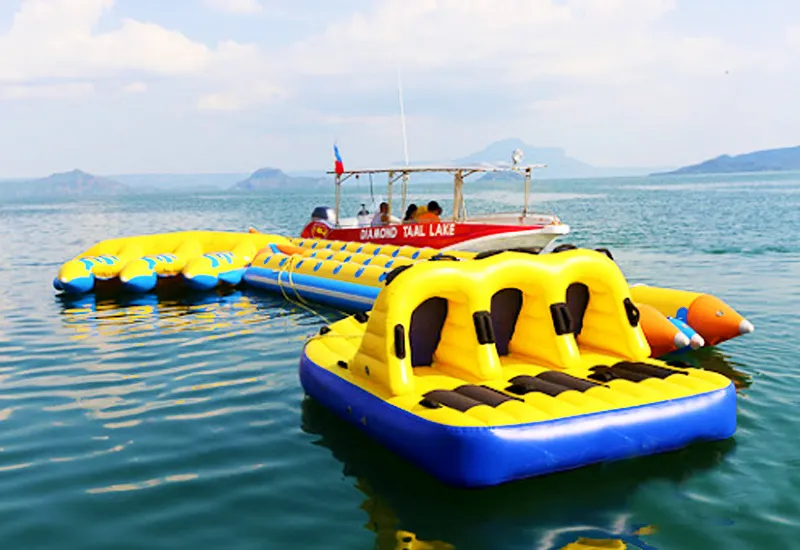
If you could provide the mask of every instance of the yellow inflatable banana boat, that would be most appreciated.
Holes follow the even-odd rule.
[[[501,251],[479,254],[468,252],[442,252],[435,249],[353,242],[292,238],[293,248],[285,246],[277,253],[271,247],[258,255],[244,275],[244,281],[250,286],[313,300],[333,307],[350,311],[365,311],[370,308],[390,272],[422,261],[435,260],[463,260],[486,259]],[[715,303],[720,311],[727,311],[726,316],[693,314],[690,320],[678,310],[688,296],[697,297],[701,294],[656,287],[635,287],[634,302],[639,308],[645,335],[655,358],[678,350],[697,349],[705,345],[704,335],[710,335],[709,341],[715,345],[745,332],[731,331],[725,328],[731,319],[739,319],[752,329],[752,325],[718,298],[708,295],[697,303]],[[570,245],[562,245],[555,250],[561,253],[576,248]],[[702,321],[702,336],[693,324]],[[673,310],[663,305],[678,304]],[[526,250],[535,255],[539,250]],[[607,250],[598,249],[610,257]],[[693,312],[700,309],[695,305]]]
[[[97,285],[120,285],[125,290],[133,292],[144,292],[154,289],[159,278],[181,277],[190,288],[207,289],[215,287],[220,281],[231,284],[238,284],[257,252],[272,244],[274,252],[280,252],[276,245],[288,245],[289,241],[282,237],[274,235],[212,231],[188,231],[128,237],[102,241],[81,254],[63,264],[53,282],[55,289],[74,294],[85,293],[96,289]]]
[[[720,299],[711,295],[681,290],[660,288],[643,285],[636,285],[630,288],[634,300],[648,304],[664,315],[677,319],[690,326],[696,331],[708,345],[715,345],[735,337],[753,332],[754,328],[753,324]]]
[[[242,281],[251,286],[311,299],[345,310],[367,311],[392,271],[426,260],[479,260],[489,258],[500,250],[479,254],[467,252],[449,252],[445,255],[436,249],[308,239],[291,239],[251,231],[247,233],[196,231],[137,236],[103,241],[62,265],[53,283],[56,289],[71,294],[107,289],[139,293],[153,290],[159,281],[178,281],[193,289],[206,290],[223,283],[235,285]],[[657,287],[633,287],[634,304],[639,307],[644,333],[654,356],[661,356],[677,350],[702,347],[707,342],[713,345],[752,330],[752,325],[734,310],[713,296]],[[562,252],[576,247],[564,244],[553,251]],[[525,251],[538,255],[540,249]],[[610,257],[608,250],[598,248]]]
[[[448,484],[471,487],[485,486],[596,463],[677,449],[695,441],[729,438],[736,429],[736,392],[730,380],[718,374],[690,368],[678,368],[652,358],[627,282],[616,264],[604,254],[586,250],[572,250],[557,254],[534,255],[508,252],[472,261],[424,261],[389,273],[370,313],[360,313],[327,326],[304,346],[299,377],[306,393],[389,448]]]

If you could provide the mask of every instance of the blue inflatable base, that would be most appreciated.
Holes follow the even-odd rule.
[[[732,382],[724,389],[703,394],[654,404],[542,422],[494,427],[457,427],[435,423],[393,406],[313,363],[303,351],[299,371],[301,385],[308,395],[388,448],[446,484],[466,488],[485,487],[608,461],[626,459],[680,449],[694,442],[727,439],[736,431],[736,392]]]
[[[262,267],[249,267],[244,275],[244,281],[248,286],[279,293],[284,292],[291,298],[296,299],[298,295],[304,299],[311,300],[327,306],[347,311],[368,311],[372,306],[381,288],[296,273],[291,273],[291,281],[288,272]]]

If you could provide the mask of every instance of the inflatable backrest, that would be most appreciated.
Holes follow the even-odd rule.
[[[569,331],[573,334],[579,349],[604,353],[635,361],[646,358],[650,351],[639,324],[639,313],[631,299],[629,286],[616,264],[601,253],[593,251],[573,250],[552,256],[566,255],[566,260],[560,275],[561,282],[566,287],[563,291],[563,299],[569,312],[570,324]]]
[[[491,300],[491,317],[497,351],[499,356],[506,356],[510,352],[509,348],[522,307],[523,299],[523,294],[521,290],[516,288],[507,288],[495,292]]]
[[[471,378],[490,379],[499,376],[500,368],[493,342],[476,336],[476,326],[484,326],[483,333],[488,320],[473,315],[477,311],[489,311],[489,299],[475,283],[472,270],[464,268],[465,262],[419,262],[408,267],[396,277],[388,277],[389,285],[381,290],[370,314],[365,335],[353,362],[352,371],[354,375],[365,377],[382,386],[392,395],[403,395],[414,391],[414,368],[437,367]]]
[[[580,357],[574,338],[553,323],[563,323],[563,313],[560,308],[565,290],[560,274],[568,260],[564,258],[534,256],[517,252],[506,252],[465,263],[475,265],[481,279],[478,283],[494,302],[489,311],[494,326],[504,329],[502,333],[493,335],[498,356],[514,354],[532,362],[555,368],[575,366],[579,361]]]
[[[553,368],[567,368],[581,365],[581,351],[611,354],[624,360],[639,361],[647,359],[650,351],[638,322],[637,311],[630,299],[627,283],[618,267],[603,254],[586,250],[575,250],[552,255],[534,256],[516,252],[508,252],[473,261],[434,261],[417,263],[391,274],[387,285],[378,296],[367,324],[365,337],[354,359],[353,372],[383,386],[392,396],[414,392],[414,369],[429,367],[439,368],[473,382],[498,378],[502,374],[500,357],[506,355]]]
[[[412,367],[429,366],[434,362],[434,355],[441,341],[442,333],[449,309],[449,304],[447,299],[440,297],[432,297],[423,302],[412,312],[409,325],[409,339],[411,362]]]

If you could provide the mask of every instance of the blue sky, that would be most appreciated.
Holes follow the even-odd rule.
[[[402,70],[411,160],[440,160],[464,156],[500,138],[519,137],[531,145],[563,147],[570,156],[600,166],[678,166],[721,154],[800,144],[800,110],[795,95],[800,86],[800,1],[780,0],[347,0],[1,0],[0,5],[0,177],[35,176],[78,167],[99,174],[157,172],[244,172],[271,165],[290,170],[316,169],[332,165],[332,141],[337,140],[347,166],[377,165],[403,159],[397,96],[397,68]]]

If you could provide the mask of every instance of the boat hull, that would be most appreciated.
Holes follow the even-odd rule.
[[[353,242],[368,242],[377,244],[434,248],[442,250],[454,250],[478,252],[514,247],[539,247],[544,248],[560,236],[568,234],[571,228],[565,224],[502,224],[479,222],[458,222],[448,221],[429,223],[392,224],[384,226],[352,227],[332,227],[326,222],[318,220],[310,223],[303,231],[302,237]]]
[[[505,426],[468,427],[439,424],[409,413],[352,384],[313,362],[304,351],[299,366],[300,382],[306,394],[389,449],[446,484],[466,488],[479,488],[586,466],[602,462],[626,459],[680,449],[694,442],[727,439],[736,431],[736,392],[732,383],[722,390],[625,409],[608,411],[549,421]]]

